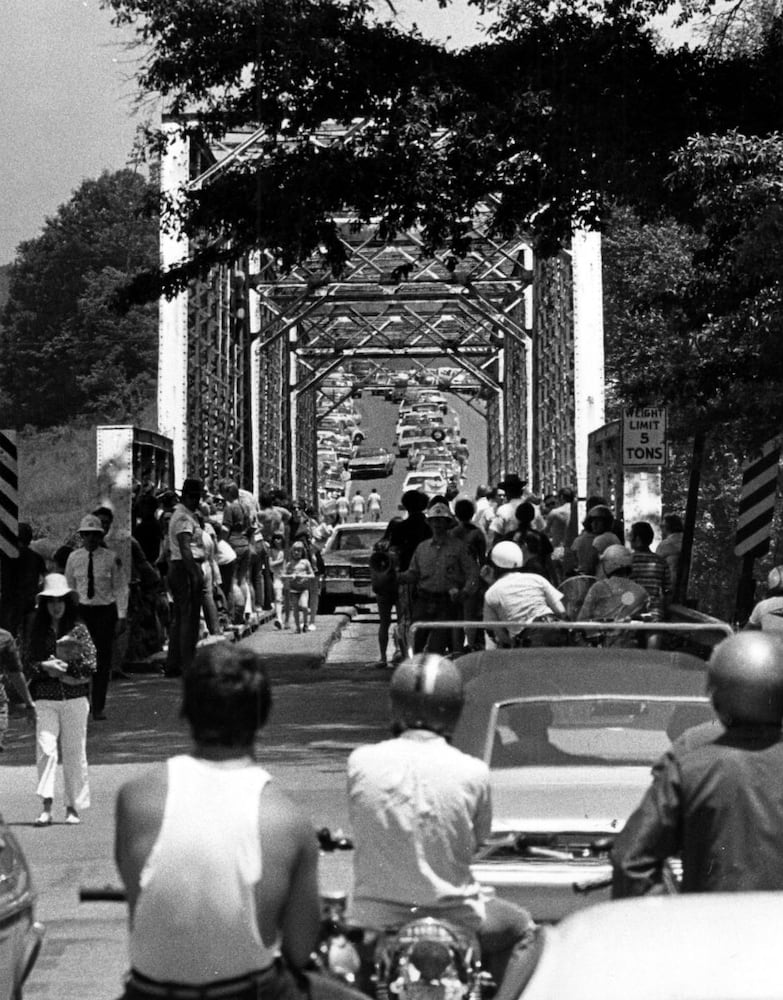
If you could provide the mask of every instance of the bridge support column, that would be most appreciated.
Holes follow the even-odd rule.
[[[175,483],[179,486],[187,475],[188,412],[187,401],[188,373],[188,293],[184,291],[169,299],[160,299],[159,310],[158,418],[158,432],[172,440]],[[175,122],[164,123],[163,128],[167,133],[167,143],[161,159],[160,170],[161,193],[175,200],[186,187],[189,176],[189,140]],[[160,256],[163,269],[185,261],[188,256],[188,239],[178,228],[171,229],[161,228],[160,239]]]
[[[584,498],[587,494],[588,470],[588,436],[603,424],[605,419],[604,398],[604,356],[603,305],[600,234],[581,230],[574,233],[572,244],[574,393],[574,427],[575,463],[577,495]]]

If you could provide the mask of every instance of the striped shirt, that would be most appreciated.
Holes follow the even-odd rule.
[[[630,578],[644,588],[650,596],[649,613],[654,616],[656,620],[661,620],[664,613],[666,598],[671,590],[671,574],[666,560],[651,551],[645,552],[634,552]]]

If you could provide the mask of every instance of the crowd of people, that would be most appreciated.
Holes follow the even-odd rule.
[[[56,769],[62,763],[66,822],[75,826],[90,803],[87,751],[87,720],[100,723],[107,719],[106,705],[112,676],[124,676],[124,664],[165,652],[165,675],[175,678],[190,668],[200,639],[218,638],[262,611],[274,609],[274,627],[315,630],[323,562],[319,552],[332,529],[318,511],[278,494],[264,494],[258,499],[229,480],[211,494],[198,479],[188,478],[178,495],[172,491],[140,491],[133,506],[129,567],[112,547],[113,509],[104,503],[82,518],[75,533],[79,543],[57,547],[45,540],[34,540],[30,524],[18,525],[19,556],[2,562],[0,613],[0,747],[2,753],[9,722],[9,698],[20,704],[36,731],[37,793],[42,803],[36,826],[52,825]]]
[[[511,473],[495,487],[479,486],[474,500],[462,495],[450,501],[444,496],[428,497],[420,491],[407,491],[401,502],[406,516],[393,518],[371,558],[373,588],[379,604],[379,669],[395,665],[408,647],[456,655],[483,647],[558,643],[555,631],[518,626],[513,623],[546,623],[560,620],[629,621],[642,615],[649,621],[664,621],[674,592],[683,533],[682,520],[674,513],[664,514],[657,551],[651,550],[655,532],[650,522],[638,521],[628,527],[628,545],[624,544],[625,531],[603,497],[591,497],[579,525],[575,491],[565,487],[543,499],[526,491],[526,481]],[[454,622],[453,627],[417,628],[411,641],[410,626],[412,621]],[[389,627],[396,606],[398,627],[394,634]],[[394,638],[394,653],[388,657],[388,635]]]

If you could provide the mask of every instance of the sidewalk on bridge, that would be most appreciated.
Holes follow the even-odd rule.
[[[265,622],[250,635],[240,640],[243,645],[247,645],[260,655],[266,666],[272,680],[279,679],[286,681],[313,679],[313,675],[324,667],[329,651],[345,627],[357,613],[354,607],[344,607],[335,615],[318,615],[315,630],[298,634],[292,629],[276,629],[272,621]]]
[[[248,644],[261,655],[271,676],[291,680],[296,675],[310,676],[324,666],[331,647],[336,642],[345,626],[350,622],[357,612],[357,608],[345,606],[339,609],[335,614],[318,616],[315,630],[298,634],[292,628],[280,630],[274,627],[273,612],[264,612],[248,626],[225,633],[228,639]],[[163,674],[166,657],[165,651],[154,655],[148,659],[127,665],[125,669],[128,675],[153,674]],[[215,641],[210,637],[205,641]]]

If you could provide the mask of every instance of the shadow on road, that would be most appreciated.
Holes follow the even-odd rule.
[[[282,684],[273,689],[273,707],[269,723],[257,741],[259,759],[269,762],[300,764],[316,758],[320,761],[342,760],[354,746],[384,738],[387,730],[387,711],[388,683],[385,677],[356,684],[349,679],[338,679],[326,684]],[[180,681],[156,676],[137,675],[130,680],[112,682],[107,702],[107,720],[88,723],[88,758],[91,765],[155,762],[190,749],[190,739],[186,724],[180,717]],[[4,766],[29,766],[35,759],[34,732],[20,716],[13,716],[2,759]]]

